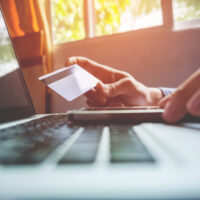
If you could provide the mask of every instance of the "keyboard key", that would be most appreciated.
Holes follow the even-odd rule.
[[[97,150],[97,144],[86,143],[84,144],[74,144],[62,159],[60,163],[64,164],[69,163],[90,163],[94,161],[95,159],[96,154]]]
[[[32,150],[28,151],[21,156],[15,163],[16,164],[37,164],[41,162],[54,150],[55,150],[58,145],[59,144],[53,143],[51,145],[47,144],[49,145],[42,144],[44,145],[38,146]]]
[[[131,126],[125,125],[127,126],[119,125],[112,125],[114,126],[110,126],[110,144],[111,148],[110,150],[111,156],[110,158],[111,162],[115,163],[134,162],[153,162],[154,160],[150,154],[135,133]]]
[[[85,127],[85,129],[83,132],[68,151],[67,151],[60,162],[60,164],[67,164],[71,163],[72,164],[84,164],[91,163],[95,161],[96,154],[98,150],[99,144],[101,138],[102,132],[102,127],[95,126],[93,127]]]
[[[13,138],[14,136],[14,138],[19,135],[23,134],[27,132],[25,128],[23,126],[19,125],[20,126],[15,126],[5,129],[0,130],[0,141],[3,140],[5,140],[9,138]]]
[[[32,150],[25,153],[21,158],[19,162],[19,163],[24,164],[39,163],[43,160],[52,152],[61,144],[73,134],[77,129],[71,128],[65,125],[66,126],[59,128],[61,129],[56,129],[55,128],[54,133],[52,129],[51,130],[53,134],[51,137],[47,136],[46,136],[44,141],[36,143],[36,147]]]
[[[1,164],[12,164],[13,162],[16,163],[17,161],[18,160],[19,160],[21,153],[20,151],[11,150],[5,149],[1,149],[0,152],[0,160]]]
[[[69,126],[67,124],[67,120],[66,115],[60,116],[51,115],[46,117],[31,121],[27,123],[18,125],[7,129],[0,130],[0,164],[33,164],[42,162],[45,158],[74,133],[79,127]]]
[[[0,151],[6,150],[10,150],[11,149],[15,151],[21,151],[33,148],[34,147],[34,143],[30,142],[29,141],[27,138],[15,138],[11,139],[1,143],[0,146]]]

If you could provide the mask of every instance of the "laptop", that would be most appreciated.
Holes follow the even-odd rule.
[[[200,123],[185,123],[174,125],[170,125],[162,123],[144,123],[136,125],[133,123],[116,123],[112,122],[106,123],[71,123],[66,113],[54,114],[35,115],[34,108],[16,57],[14,51],[5,23],[1,10],[0,13],[0,117],[1,121],[0,128],[0,199],[24,199],[28,200],[43,199],[91,199],[95,200],[106,199],[122,200],[129,199],[200,199]]]

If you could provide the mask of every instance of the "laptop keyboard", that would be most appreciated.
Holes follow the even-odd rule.
[[[67,139],[69,138],[71,134],[75,132],[77,128],[69,128],[67,124],[66,125],[67,120],[66,116],[50,116],[42,118],[23,124],[15,126],[7,129],[0,130],[0,163],[5,164],[28,164],[39,163],[42,161],[54,150]]]
[[[111,134],[110,138],[111,156],[111,162],[115,163],[122,162],[153,162],[154,160],[150,154],[140,140],[134,131],[131,125],[116,125],[110,127],[110,134]]]
[[[5,129],[0,129],[0,164],[8,165],[19,164],[38,164],[42,162],[62,144],[79,130],[80,126],[68,124],[66,115],[51,115],[18,125]],[[132,128],[132,125],[111,125],[109,128],[110,163],[135,163],[146,162],[150,163],[155,162],[153,158]],[[104,125],[83,125],[83,130],[78,138],[74,142],[62,157],[59,162],[59,165],[76,164],[87,164],[95,162],[96,156],[100,146],[100,142],[102,138],[102,134],[104,129]]]
[[[90,127],[85,127],[85,129],[80,136],[75,142],[69,150],[64,156],[60,162],[60,164],[75,163],[89,163],[94,162],[99,145],[100,140],[101,138],[103,127],[97,126],[88,126]]]

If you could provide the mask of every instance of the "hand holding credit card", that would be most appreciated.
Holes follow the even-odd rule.
[[[99,81],[98,79],[88,72],[76,64],[66,68],[62,68],[58,70],[38,78],[41,81],[54,91],[64,98],[68,101],[71,101],[77,98],[90,90],[96,86]]]

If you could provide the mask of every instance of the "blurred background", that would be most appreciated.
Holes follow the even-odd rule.
[[[162,9],[161,0],[94,0],[91,3],[93,7],[94,17],[93,33],[93,37],[100,36],[134,30],[161,25],[163,24],[162,15]],[[51,0],[51,8],[53,39],[54,44],[56,44],[83,39],[87,36],[84,30],[84,0]],[[186,21],[200,17],[200,0],[173,0],[174,21],[177,22]]]
[[[69,103],[61,97],[44,87],[37,79],[39,76],[63,67],[66,59],[71,56],[84,56],[101,63],[130,73],[138,80],[149,86],[156,87],[164,86],[169,87],[176,87],[185,79],[200,67],[200,0],[28,0],[0,0],[17,53],[33,100],[38,113],[47,112],[64,112],[71,109],[77,109],[86,106],[84,97],[81,97],[74,101]]]

